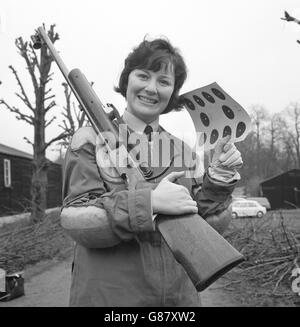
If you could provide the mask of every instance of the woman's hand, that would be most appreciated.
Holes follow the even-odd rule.
[[[168,175],[164,178],[161,181],[152,193],[152,197],[153,213],[157,213],[175,215],[187,214],[198,213],[197,203],[191,197],[186,187],[173,183],[179,178],[185,175],[185,171],[179,172],[173,172]]]
[[[230,136],[227,136],[219,141],[216,146],[214,152],[214,154],[212,160],[212,167],[218,167],[222,166],[224,168],[235,169],[239,168],[243,165],[243,161],[241,155],[241,154],[237,149],[234,143],[230,143]]]

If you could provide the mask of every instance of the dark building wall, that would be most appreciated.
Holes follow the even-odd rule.
[[[260,184],[262,190],[263,196],[267,197],[271,205],[271,209],[288,208],[292,208],[295,206],[300,207],[300,169],[293,169],[282,174],[269,179],[265,181]]]
[[[32,160],[26,158],[18,157],[0,153],[0,216],[18,213],[30,208],[31,195],[30,191],[31,187],[32,165]],[[62,173],[61,166],[57,164],[51,163],[48,170],[47,204],[47,208],[60,206],[62,202],[61,198],[62,180]],[[4,159],[9,159],[11,163],[11,188],[4,187]]]
[[[51,208],[53,207],[60,206],[62,203],[62,169],[61,165],[53,163],[49,166],[48,173],[48,177],[47,198],[47,208]]]
[[[29,207],[30,203],[30,188],[32,169],[32,161],[29,159],[18,157],[16,157],[0,153],[0,195],[0,214],[13,213],[21,212],[25,210]],[[4,159],[10,160],[11,168],[11,187],[5,187],[4,182]]]

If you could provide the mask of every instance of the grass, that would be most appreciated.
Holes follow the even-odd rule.
[[[300,210],[269,211],[263,218],[244,218],[234,219],[229,229],[225,234],[230,243],[234,245],[246,257],[246,261],[230,272],[224,277],[226,278],[224,290],[230,292],[239,302],[243,306],[293,306],[300,300],[299,296],[292,291],[292,270],[300,264]]]
[[[273,260],[277,257],[297,253],[289,251],[288,237],[292,243],[291,234],[295,235],[299,246],[300,240],[300,210],[283,211],[281,216],[279,211],[268,212],[266,216],[260,219],[252,218],[243,218],[233,220],[225,238],[247,257],[247,261],[222,277],[223,290],[241,306],[256,306],[260,307],[271,306],[293,306],[300,297],[292,292],[291,287],[292,280],[288,266],[284,266],[285,261],[281,262],[274,261],[273,266],[259,264],[260,260]],[[42,223],[33,224],[23,221],[3,226],[0,230],[0,267],[11,273],[24,270],[28,266],[45,260],[54,259],[63,260],[71,254],[73,246],[73,240],[66,235],[60,225],[59,209],[49,213]],[[280,277],[286,270],[288,272],[274,294],[274,286]],[[289,266],[294,267],[292,259]],[[280,271],[281,264],[284,270]]]
[[[32,265],[44,260],[55,259],[62,260],[70,255],[73,247],[73,242],[71,238],[65,234],[60,224],[60,211],[57,209],[47,214],[45,218],[42,222],[34,224],[27,221],[20,221],[10,224],[4,225],[0,230],[0,267],[8,273],[12,273],[24,270],[28,265]]]

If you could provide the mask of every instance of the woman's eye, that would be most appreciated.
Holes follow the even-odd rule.
[[[143,80],[145,80],[149,77],[145,74],[139,74],[139,78]]]
[[[169,86],[170,85],[169,81],[165,80],[161,80],[160,83],[165,86]]]

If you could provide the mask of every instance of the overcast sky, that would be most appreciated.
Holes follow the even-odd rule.
[[[126,56],[147,34],[151,37],[165,36],[182,52],[189,70],[187,81],[182,89],[183,93],[216,81],[219,85],[247,110],[253,105],[262,105],[271,113],[280,112],[291,102],[300,101],[300,46],[296,41],[300,36],[300,26],[280,20],[286,10],[300,19],[300,2],[292,0],[153,0],[146,1],[136,0],[91,0],[79,1],[53,0],[49,1],[39,0],[0,0],[0,9],[0,97],[15,106],[23,106],[14,95],[17,90],[16,82],[8,66],[12,64],[20,74],[26,89],[32,99],[32,87],[22,59],[17,53],[14,43],[15,38],[21,36],[25,39],[29,40],[35,29],[43,23],[48,27],[55,22],[60,38],[55,45],[65,63],[69,69],[80,68],[90,81],[94,81],[94,89],[104,103],[113,102],[122,114],[125,107],[124,99],[112,90],[116,86]],[[31,153],[33,148],[23,140],[24,136],[32,139],[33,133],[31,126],[15,119],[14,115],[0,107],[0,143]],[[187,112],[164,115],[161,122],[164,127],[178,135],[183,131],[191,129],[192,125]],[[60,86],[63,79],[59,71],[53,66],[57,107],[50,111],[59,118],[61,109],[64,104],[63,90]],[[61,131],[53,123],[46,134],[47,140],[57,135]],[[58,154],[48,150],[47,156],[52,160]]]

